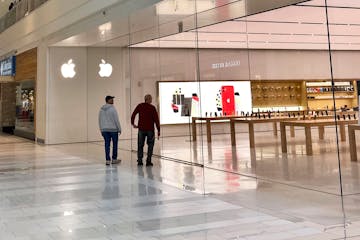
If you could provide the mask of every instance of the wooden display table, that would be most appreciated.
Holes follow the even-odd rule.
[[[196,121],[206,121],[207,140],[207,142],[211,142],[212,141],[211,132],[211,122],[214,121],[228,121],[233,118],[242,118],[242,116],[221,116],[217,117],[192,117],[192,131],[193,141],[196,141],[197,139],[197,130]]]
[[[348,128],[349,141],[350,149],[350,153],[351,161],[357,161],[357,152],[356,143],[355,130],[360,130],[360,125],[349,125]]]
[[[236,140],[235,123],[239,123],[248,124],[249,139],[250,147],[250,148],[254,148],[255,146],[254,125],[254,124],[261,123],[273,123],[273,132],[274,136],[277,136],[277,123],[284,120],[290,120],[290,118],[288,117],[274,117],[272,118],[267,118],[263,119],[255,118],[234,118],[230,119],[230,123],[231,141],[232,146],[236,146]]]
[[[236,146],[236,139],[235,124],[238,123],[243,123],[248,124],[249,139],[250,147],[254,149],[255,145],[254,124],[259,123],[273,123],[273,132],[274,136],[277,136],[277,124],[283,121],[298,121],[300,120],[296,117],[280,116],[282,117],[275,117],[263,119],[253,118],[234,118],[230,119],[230,123],[231,141],[232,146]],[[290,135],[291,137],[295,137],[295,130],[294,126],[290,126]],[[333,119],[333,116],[320,116],[319,119]],[[304,118],[312,118],[312,116],[307,116]]]
[[[280,124],[281,140],[282,152],[287,154],[286,126],[291,126],[304,127],[305,131],[306,145],[306,154],[310,156],[313,155],[312,146],[311,127],[319,127],[319,138],[324,140],[324,127],[326,126],[339,125],[340,131],[341,141],[346,141],[345,129],[345,125],[354,124],[358,122],[358,120],[343,120],[343,119],[335,121],[334,119],[318,119],[316,120],[308,120],[286,121],[281,121]]]
[[[207,117],[192,117],[192,135],[193,141],[197,141],[197,127],[196,125],[197,121],[205,121],[206,123],[207,142],[212,142],[211,126],[211,122],[225,121],[229,121],[233,119],[237,119],[236,122],[246,119],[249,122],[242,122],[249,124],[249,134],[253,134],[253,123],[268,123],[273,122],[273,130],[274,136],[277,136],[278,129],[277,128],[277,123],[283,120],[287,121],[291,121],[298,120],[299,116],[301,118],[304,116],[295,114],[296,111],[290,111],[294,114],[291,114],[289,118],[288,112],[281,112],[280,111],[280,116],[277,116],[279,113],[271,113],[271,118],[268,118],[267,113],[260,113],[261,118],[256,117],[242,116],[229,116]],[[335,117],[331,115],[323,115],[316,117],[319,119],[332,119]],[[295,133],[294,126],[290,126],[290,133],[291,137],[295,137]],[[232,136],[232,145],[236,145],[235,136]],[[313,118],[313,116],[305,115],[305,118]],[[235,131],[231,130],[231,133],[235,135]],[[305,113],[302,110],[297,112]],[[231,129],[235,126],[230,125]],[[252,129],[250,132],[250,127]]]
[[[264,118],[253,117],[241,116],[220,116],[218,117],[192,117],[192,131],[193,141],[197,141],[197,131],[196,122],[199,121],[206,121],[207,142],[211,142],[212,141],[211,132],[211,122],[216,121],[230,121],[230,124],[232,119],[239,119],[237,120],[244,119],[251,120],[257,123],[266,123],[273,122],[273,131],[275,136],[277,136],[277,132],[278,132],[277,128],[277,124],[278,120],[271,120],[274,119],[289,119],[288,117],[284,117]],[[291,132],[293,132],[292,136],[294,135],[294,131]],[[230,127],[232,129],[231,124]],[[232,138],[233,140],[233,135]]]

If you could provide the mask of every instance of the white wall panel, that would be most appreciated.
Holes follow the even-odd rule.
[[[52,144],[78,142],[87,142],[87,52],[86,48],[51,48],[49,52],[50,56],[49,63],[49,75],[48,98],[48,139],[47,143]],[[75,77],[71,79],[66,79],[62,77],[60,69],[62,64],[68,61],[69,59],[73,59],[73,61],[76,65],[75,69],[76,73]]]
[[[136,138],[137,131],[133,131],[130,122],[130,116],[132,111],[137,104],[143,101],[144,94],[149,93],[155,96],[153,105],[157,105],[157,81],[194,81],[196,77],[196,55],[195,50],[187,49],[131,49],[130,60],[128,56],[128,49],[116,48],[57,48],[51,48],[50,51],[48,123],[48,143],[95,141],[102,140],[98,127],[98,112],[104,101],[105,95],[115,95],[115,106],[118,111],[123,131],[120,139],[128,139],[132,136]],[[330,79],[329,54],[325,51],[252,50],[201,49],[200,54],[200,66],[201,80],[239,80],[258,79],[265,80]],[[360,56],[360,52],[338,51],[333,53],[334,67],[334,77],[340,79],[350,78],[355,79],[360,78],[360,69],[356,67],[356,63]],[[77,76],[71,80],[65,80],[60,74],[60,65],[68,60],[72,57],[77,64]],[[162,126],[162,136],[189,135],[187,124],[175,126]],[[113,75],[108,78],[100,78],[98,74],[100,62],[102,58],[113,65]],[[241,64],[227,68],[212,69],[212,63],[220,63],[238,60]],[[131,63],[131,82],[127,74],[129,59]],[[225,132],[223,128],[214,127],[214,133],[220,133]],[[249,53],[250,64],[248,61]]]
[[[105,96],[110,95],[115,96],[114,105],[118,112],[121,125],[123,130],[120,139],[129,138],[131,128],[129,116],[129,111],[130,100],[126,96],[127,89],[129,89],[124,79],[124,74],[121,48],[88,48],[88,116],[88,141],[95,141],[102,140],[99,130],[98,123],[98,113],[100,108],[105,102]],[[99,71],[99,65],[102,58],[108,63],[111,63],[113,67],[113,72],[111,76],[107,78],[101,78],[98,73]]]

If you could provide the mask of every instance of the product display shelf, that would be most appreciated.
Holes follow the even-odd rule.
[[[311,109],[317,109],[329,107],[333,108],[334,102],[337,109],[345,106],[350,109],[358,106],[357,96],[357,90],[356,81],[352,80],[335,80],[332,82],[329,80],[315,80],[313,81],[305,81],[306,89],[307,107]]]
[[[304,109],[306,106],[306,98],[305,85],[304,81],[298,80],[280,80],[282,81],[270,80],[262,81],[252,81],[251,84],[252,104],[254,110],[259,109],[283,109],[289,108],[298,109],[296,108]]]
[[[356,97],[354,96],[333,96],[335,97],[331,96],[317,96],[311,97],[313,96],[308,96],[308,100],[324,100],[339,99],[353,99]]]

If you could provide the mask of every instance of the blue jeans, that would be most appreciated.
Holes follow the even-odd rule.
[[[118,149],[118,132],[102,132],[102,135],[105,141],[105,156],[107,161],[109,161],[111,160],[110,155],[110,147],[111,139],[113,143],[113,147],[112,158],[113,160],[117,159]]]
[[[145,139],[146,137],[148,147],[147,156],[147,162],[151,162],[151,158],[153,153],[153,149],[155,141],[155,135],[154,131],[143,131],[139,130],[138,133],[138,149],[137,153],[138,157],[138,162],[142,162],[143,154],[143,148],[145,143]]]

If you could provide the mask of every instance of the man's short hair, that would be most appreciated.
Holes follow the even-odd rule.
[[[146,94],[144,98],[145,102],[149,99],[152,99],[152,96],[150,94]]]

